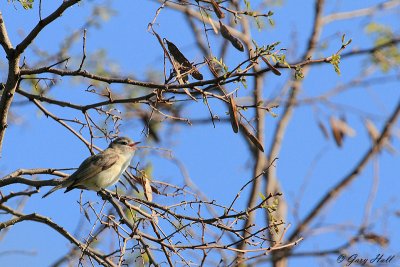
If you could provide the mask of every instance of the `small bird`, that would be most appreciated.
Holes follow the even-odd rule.
[[[42,198],[46,197],[57,190],[62,188],[66,188],[65,193],[75,188],[99,191],[116,183],[119,179],[119,178],[127,168],[137,148],[136,145],[141,142],[133,142],[129,137],[119,137],[112,141],[107,149],[95,155],[93,155],[84,160],[76,171],[62,182],[61,184],[56,186],[43,196]]]

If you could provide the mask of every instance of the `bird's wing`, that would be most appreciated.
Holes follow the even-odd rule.
[[[108,151],[104,151],[96,155],[91,156],[82,162],[77,171],[73,173],[69,178],[73,181],[67,188],[72,188],[81,183],[89,179],[103,171],[108,169],[116,163],[119,158],[118,154],[114,153],[108,153]]]

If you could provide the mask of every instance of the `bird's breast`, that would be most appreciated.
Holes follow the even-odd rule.
[[[96,177],[98,187],[103,188],[109,187],[110,186],[114,184],[118,181],[120,177],[129,165],[132,157],[121,157],[115,164],[108,169],[103,171],[98,174],[97,179]]]

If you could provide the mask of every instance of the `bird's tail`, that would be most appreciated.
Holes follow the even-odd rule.
[[[44,195],[41,197],[44,198],[51,194],[57,190],[63,188],[63,184],[59,184],[61,185],[58,185],[54,187],[48,192]]]

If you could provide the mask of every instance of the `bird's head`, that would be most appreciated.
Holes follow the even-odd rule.
[[[123,152],[131,152],[136,150],[138,148],[135,146],[141,142],[132,142],[134,141],[127,137],[119,137],[115,139],[110,143],[109,148],[120,150]]]

